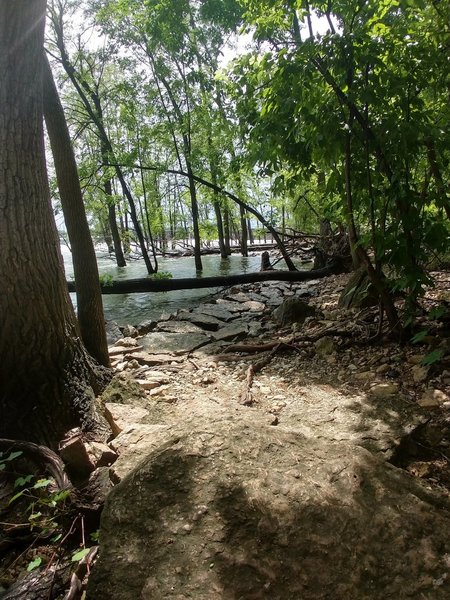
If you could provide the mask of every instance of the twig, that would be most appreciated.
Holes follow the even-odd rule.
[[[270,363],[272,359],[276,353],[282,345],[280,342],[277,346],[275,346],[269,354],[257,362],[249,366],[246,373],[246,379],[244,389],[241,395],[240,399],[240,403],[246,406],[251,406],[254,402],[253,394],[251,390],[253,383],[254,379],[254,375],[261,370]]]
[[[69,590],[63,600],[76,600],[81,597],[83,585],[82,583],[86,575],[90,573],[90,567],[98,552],[98,546],[91,548],[88,554],[79,562],[76,570],[72,575]]]

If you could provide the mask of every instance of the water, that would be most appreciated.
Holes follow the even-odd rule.
[[[136,325],[150,319],[158,319],[162,313],[172,312],[181,308],[190,308],[198,305],[209,296],[222,288],[205,288],[193,290],[181,290],[153,293],[140,293],[113,295],[103,295],[103,303],[106,320],[116,321],[120,325],[132,324]],[[202,257],[203,268],[202,276],[206,277],[223,275],[241,274],[258,271],[260,267],[260,255],[248,257],[232,255],[226,260],[221,260],[220,255],[207,255]],[[100,275],[110,275],[114,279],[123,279],[142,278],[148,276],[143,260],[137,260],[129,261],[126,267],[120,268],[116,266],[114,260],[99,252],[97,259]],[[162,258],[158,257],[158,267],[160,272],[171,272],[174,278],[196,277],[194,257]],[[64,245],[62,249],[67,279],[73,278],[73,270],[70,251]],[[75,295],[71,294],[72,301],[75,305]]]

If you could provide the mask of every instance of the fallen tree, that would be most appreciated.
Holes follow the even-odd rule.
[[[192,278],[162,279],[145,278],[110,281],[101,284],[102,294],[118,294],[152,292],[165,292],[174,290],[219,287],[225,287],[254,282],[275,280],[296,282],[316,279],[340,272],[340,268],[336,262],[322,269],[298,271],[289,271],[277,270],[225,276]],[[67,282],[69,292],[76,292],[75,282]]]

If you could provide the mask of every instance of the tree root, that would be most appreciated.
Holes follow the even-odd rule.
[[[72,484],[66,474],[64,464],[60,457],[54,452],[47,447],[38,445],[27,441],[0,438],[0,451],[5,452],[16,451],[20,451],[41,469],[51,475],[55,480],[56,484],[60,490],[72,488]]]

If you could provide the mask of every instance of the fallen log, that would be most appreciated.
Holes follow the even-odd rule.
[[[142,278],[138,279],[117,280],[101,284],[101,294],[118,294],[152,292],[165,292],[174,290],[219,287],[225,287],[242,284],[274,280],[296,282],[322,278],[339,272],[339,267],[335,264],[317,270],[289,271],[277,270],[225,276],[189,278],[163,279]],[[69,292],[74,292],[76,288],[76,282],[67,282]]]

